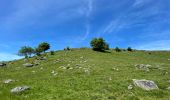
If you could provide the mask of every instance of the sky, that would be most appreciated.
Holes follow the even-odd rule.
[[[29,46],[36,47],[39,43],[43,42],[47,42],[51,44],[51,50],[60,50],[68,46],[72,48],[86,47],[90,47],[89,43],[92,38],[98,37],[102,37],[109,43],[111,48],[117,47],[124,48],[131,47],[136,49],[145,50],[170,50],[170,0],[0,0],[0,61],[6,60],[10,60],[19,59],[20,57],[16,55],[19,49],[23,46]]]

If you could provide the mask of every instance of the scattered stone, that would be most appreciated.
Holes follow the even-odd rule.
[[[35,73],[37,71],[32,71],[32,73]]]
[[[11,90],[11,93],[16,94],[23,92],[30,89],[30,87],[26,86],[18,86],[20,87],[16,87]]]
[[[132,90],[133,89],[133,85],[129,85],[128,88],[128,90]]]
[[[109,77],[109,81],[112,81],[112,77]]]
[[[165,89],[170,90],[170,87],[167,87],[169,88],[167,88]]]
[[[170,59],[167,60],[170,61]]]
[[[54,74],[56,72],[54,70],[50,73]]]
[[[139,64],[135,65],[136,68],[140,70],[144,70],[149,71],[149,67],[151,67],[151,65],[147,64],[148,65],[142,64]]]
[[[144,80],[139,80],[133,79],[133,81],[134,85],[139,87],[145,90],[149,91],[150,90],[159,89],[157,85],[156,85],[154,81],[147,80],[143,79]]]
[[[33,62],[35,66],[41,65],[39,64],[41,63],[37,60],[36,60]]]
[[[28,63],[28,59],[24,59],[25,64],[27,61]]]
[[[38,60],[47,60],[47,58],[45,57],[42,57],[38,58]]]
[[[7,65],[4,63],[0,63],[0,67],[5,67]]]
[[[6,80],[5,79],[3,83],[5,84],[8,84],[12,82],[14,82],[14,80],[10,79]]]
[[[23,66],[28,67],[33,67],[34,65],[30,63],[26,63],[24,64],[23,65]]]
[[[117,68],[112,68],[112,70],[119,71],[119,69]]]

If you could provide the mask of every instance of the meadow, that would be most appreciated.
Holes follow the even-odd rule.
[[[106,52],[99,52],[88,49],[83,48],[81,49],[73,49],[69,51],[65,51],[63,50],[59,51],[55,51],[55,55],[51,55],[47,52],[45,56],[46,60],[36,60],[37,57],[33,57],[28,60],[29,63],[38,62],[39,65],[31,67],[24,67],[23,64],[25,63],[24,59],[8,62],[6,67],[0,69],[0,100],[170,100],[170,91],[165,88],[170,87],[170,82],[168,82],[170,79],[170,61],[167,59],[170,59],[170,52],[164,51],[139,51],[127,52],[129,51],[116,52],[113,50],[109,50]],[[158,85],[159,89],[157,90],[147,91],[140,88],[134,86],[132,90],[128,90],[128,86],[133,83],[132,79],[145,79],[154,81]],[[26,86],[30,86],[31,89],[19,94],[13,94],[9,91],[13,88],[17,86]],[[136,64],[148,64],[152,66],[149,67],[149,71],[141,70],[137,70],[135,67]],[[7,79],[11,79],[15,81],[8,84],[4,84],[3,81]]]

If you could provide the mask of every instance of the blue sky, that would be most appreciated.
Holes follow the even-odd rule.
[[[97,37],[103,37],[109,43],[112,48],[118,46],[123,48],[127,48],[129,46],[136,49],[157,50],[170,50],[170,0],[0,0],[0,33],[1,37],[0,42],[0,60],[5,60],[18,59],[19,57],[15,55],[20,47],[25,45],[35,47],[40,43],[45,41],[51,43],[51,50],[55,50],[62,49],[67,46],[74,47],[89,47],[89,42],[92,38]]]

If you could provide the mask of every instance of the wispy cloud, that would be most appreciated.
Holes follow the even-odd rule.
[[[91,28],[90,21],[91,16],[93,9],[93,0],[87,0],[87,9],[85,10],[86,12],[86,18],[87,18],[85,27],[86,31],[84,35],[81,40],[83,40],[87,39],[88,35],[89,36]]]

